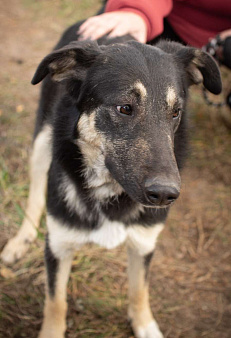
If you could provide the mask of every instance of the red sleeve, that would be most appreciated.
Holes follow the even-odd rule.
[[[120,11],[129,11],[135,13],[139,15],[143,18],[147,25],[147,41],[149,41],[163,32],[163,19],[171,12],[172,8],[172,0],[108,0],[106,6],[105,12]]]

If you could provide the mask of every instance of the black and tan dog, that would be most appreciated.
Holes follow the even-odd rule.
[[[37,119],[31,165],[31,183],[27,212],[23,225],[16,237],[9,241],[2,254],[2,258],[5,262],[12,263],[23,255],[32,241],[36,238],[37,229],[45,201],[45,194],[47,186],[47,219],[48,233],[45,252],[47,272],[47,291],[43,323],[39,338],[64,338],[66,310],[66,288],[74,251],[86,243],[95,243],[109,249],[117,246],[126,241],[128,250],[129,303],[128,313],[136,337],[143,338],[163,337],[149,307],[147,272],[157,238],[163,227],[171,204],[178,198],[180,191],[180,170],[185,150],[187,128],[186,123],[186,102],[189,85],[202,82],[209,91],[216,94],[221,91],[221,82],[218,67],[212,58],[204,52],[175,43],[161,42],[156,46],[144,45],[125,37],[118,42],[105,39],[98,44],[92,41],[73,42],[78,25],[74,25],[66,32],[55,50],[42,61],[35,74],[32,83],[36,84],[44,79]]]

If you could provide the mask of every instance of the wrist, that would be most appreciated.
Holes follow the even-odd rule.
[[[147,42],[147,38],[151,30],[151,26],[148,19],[145,14],[137,9],[132,8],[128,7],[129,8],[124,7],[119,10],[119,11],[124,12],[126,12],[130,14],[135,17],[135,20],[139,22],[139,26],[141,26],[142,31],[144,34],[145,38],[145,42]]]
[[[229,30],[229,34],[222,34],[227,32],[223,32],[215,37],[216,38],[211,39],[207,45],[202,48],[214,57],[217,61],[231,69],[231,37],[230,32]]]

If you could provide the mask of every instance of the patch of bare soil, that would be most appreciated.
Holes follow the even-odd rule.
[[[180,199],[172,209],[165,229],[160,237],[150,271],[150,301],[155,316],[165,337],[172,338],[227,338],[231,337],[231,155],[231,135],[229,131],[210,116],[210,111],[201,98],[201,94],[199,90],[192,92],[193,99],[190,108],[191,151],[182,177],[183,187]],[[16,232],[22,220],[28,188],[28,160],[39,88],[30,85],[30,81],[39,62],[54,46],[63,30],[71,23],[95,12],[99,7],[99,1],[77,1],[53,0],[49,1],[15,0],[0,3],[0,23],[1,27],[0,40],[1,49],[0,86],[0,119],[1,151],[0,156],[1,174],[0,179],[1,187],[0,224],[1,228],[0,247]],[[67,337],[112,337],[123,338],[134,337],[126,320],[127,292],[126,263],[126,253],[124,247],[108,251],[89,245],[76,255],[68,288],[68,324]],[[44,294],[44,279],[43,250],[45,230],[43,220],[38,239],[25,258],[10,268],[1,264],[0,277],[0,337],[5,338],[36,337],[41,326]]]

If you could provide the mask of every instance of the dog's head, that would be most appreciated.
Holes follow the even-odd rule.
[[[180,189],[180,176],[176,159],[177,153],[175,143],[177,134],[184,118],[188,86],[202,82],[211,93],[218,94],[221,90],[221,82],[219,70],[214,60],[206,53],[198,49],[183,46],[176,43],[162,42],[155,47],[141,44],[132,40],[124,44],[113,44],[106,46],[99,46],[96,42],[90,41],[74,42],[50,54],[41,62],[32,81],[33,85],[38,83],[49,73],[53,80],[63,83],[81,113],[77,128],[79,132],[79,144],[83,152],[89,168],[93,168],[97,162],[99,172],[104,167],[132,199],[146,206],[165,206],[170,204],[178,197]],[[178,140],[178,149],[182,140]]]

